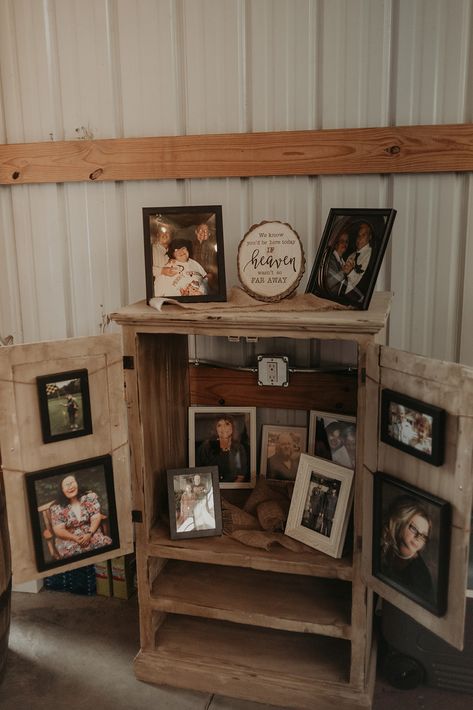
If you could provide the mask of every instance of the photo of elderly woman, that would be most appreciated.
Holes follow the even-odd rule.
[[[27,485],[38,566],[39,570],[46,569],[107,551],[119,547],[119,540],[116,515],[111,458],[106,456],[53,469],[27,474]]]
[[[448,565],[449,515],[449,504],[389,477],[378,474],[375,481],[375,524],[373,544],[373,556],[374,574],[388,584],[400,591],[437,615],[443,615],[446,607],[446,589]]]

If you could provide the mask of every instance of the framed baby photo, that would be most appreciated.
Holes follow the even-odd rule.
[[[440,408],[388,389],[383,389],[381,399],[381,414],[380,437],[383,442],[436,466],[442,465],[444,458],[445,430],[446,412]]]
[[[365,311],[369,306],[376,282],[392,229],[396,213],[395,209],[350,209],[332,208],[329,213],[306,290],[306,292]]]
[[[254,488],[256,481],[256,407],[189,407],[189,466],[217,466],[220,488]]]
[[[204,206],[158,207],[143,208],[143,220],[147,303],[153,305],[152,298],[167,298],[185,302],[209,302],[226,300],[226,290],[223,231],[222,207],[217,205]]]
[[[451,507],[448,502],[420,490],[386,474],[378,473],[374,477],[373,524],[373,549],[372,553],[373,575],[383,582],[438,616],[444,615],[447,607],[448,574],[451,526]]]
[[[261,450],[260,476],[275,480],[295,480],[301,453],[307,452],[307,427],[286,426],[262,425]]]
[[[222,534],[222,517],[218,471],[217,466],[210,466],[167,470],[167,475],[169,510],[170,534],[171,539],[216,536]]]
[[[120,547],[111,456],[107,455],[25,474],[27,493],[37,568],[39,572],[98,555]]]
[[[77,370],[41,376],[36,378],[39,402],[42,436],[44,444],[56,441],[88,435],[92,433],[92,424],[87,369]]]
[[[298,540],[335,558],[342,556],[351,511],[353,496],[353,470],[339,466],[331,462],[302,453],[301,455],[285,531],[285,534]]]
[[[354,470],[356,462],[356,417],[312,410],[310,414],[309,425],[309,436],[308,453]]]

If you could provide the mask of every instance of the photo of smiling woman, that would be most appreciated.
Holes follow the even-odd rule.
[[[383,512],[375,524],[374,551],[375,575],[438,615],[443,613],[445,598],[447,572],[449,531],[448,520],[448,503],[422,493],[406,484],[396,483],[387,476],[382,476],[375,486],[376,504],[380,503]]]

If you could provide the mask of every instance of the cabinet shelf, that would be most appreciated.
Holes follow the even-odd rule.
[[[249,547],[227,536],[199,539],[171,540],[164,525],[152,528],[147,548],[148,555],[162,558],[229,566],[316,577],[337,579],[347,581],[352,580],[352,566],[350,557],[336,559],[306,546],[299,552],[293,552],[278,545],[273,547],[270,551]]]
[[[351,583],[330,579],[321,579],[297,575],[284,575],[267,572],[170,560],[154,581],[151,592],[151,609],[160,611],[196,616],[295,632],[317,634],[346,639],[350,638]]]
[[[336,704],[338,708],[354,709],[368,706],[364,695],[351,689],[349,683],[350,643],[343,640],[312,635],[300,634],[177,615],[168,615],[156,633],[155,646],[152,650],[143,649],[135,659],[135,673],[141,680],[250,699],[262,702],[313,710],[314,706],[327,710]]]

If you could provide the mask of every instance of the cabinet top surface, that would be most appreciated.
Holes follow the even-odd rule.
[[[274,304],[259,303],[257,308],[232,307],[227,303],[209,303],[176,305],[165,303],[160,312],[143,301],[124,307],[111,315],[111,319],[123,326],[131,326],[145,331],[215,334],[257,335],[271,337],[310,337],[312,333],[331,333],[361,335],[373,335],[379,332],[385,325],[389,312],[391,300],[391,294],[387,292],[375,292],[368,310],[335,310],[312,311],[305,309],[291,308],[290,300],[280,303],[279,310],[274,310]]]

